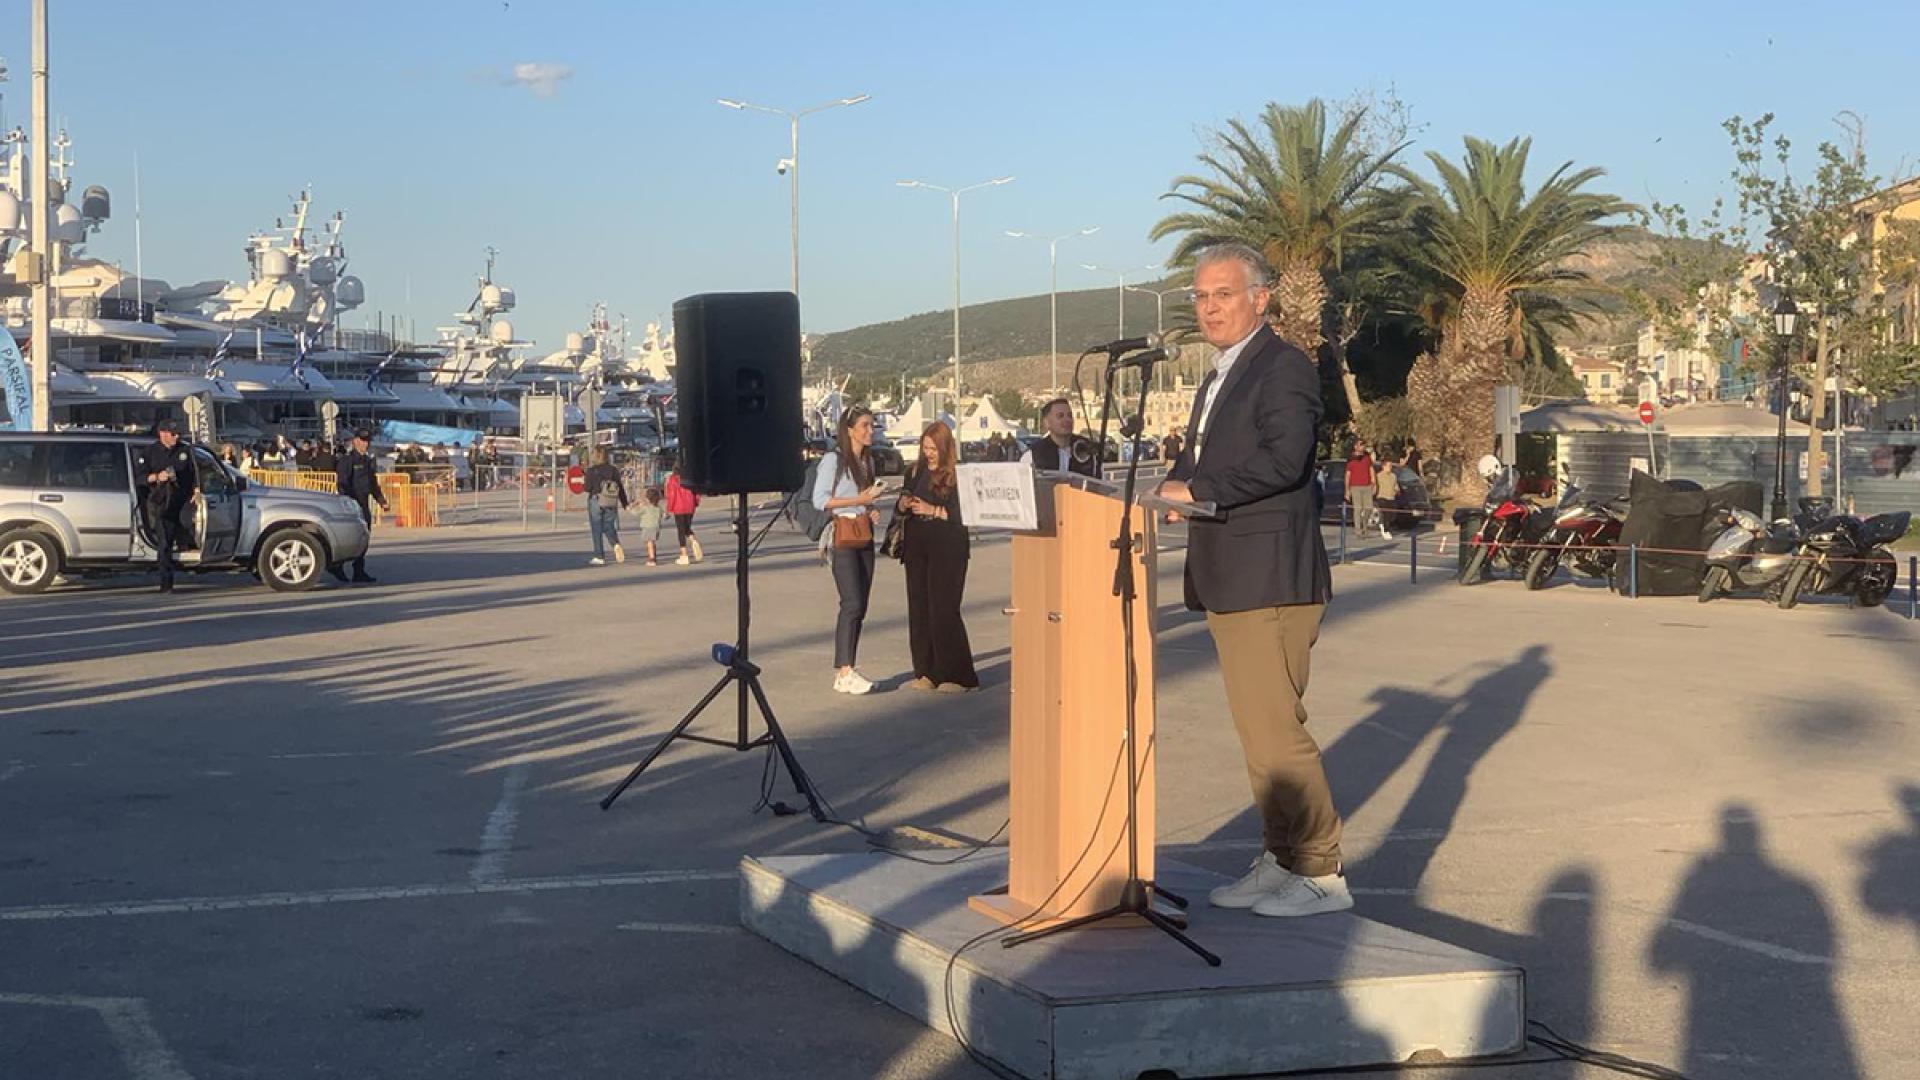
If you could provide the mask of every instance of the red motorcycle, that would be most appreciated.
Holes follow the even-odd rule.
[[[1578,489],[1569,484],[1560,504],[1553,513],[1551,524],[1526,560],[1523,581],[1528,590],[1539,590],[1550,581],[1563,562],[1575,573],[1589,577],[1610,578],[1615,561],[1624,518],[1612,505],[1578,498]]]
[[[1472,585],[1483,580],[1492,566],[1501,565],[1517,572],[1523,570],[1532,546],[1551,524],[1551,515],[1544,509],[1514,496],[1512,478],[1508,476],[1496,478],[1492,482],[1482,510],[1483,520],[1479,530],[1468,541],[1469,550],[1458,577],[1459,584]],[[1468,511],[1456,511],[1456,520],[1463,520]]]

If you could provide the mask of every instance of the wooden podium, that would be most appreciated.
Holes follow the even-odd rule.
[[[1083,488],[1051,478],[1039,479],[1052,488],[1053,535],[1015,535],[1012,544],[1009,881],[1005,892],[970,897],[971,909],[1031,929],[1113,907],[1127,878],[1125,666],[1119,597],[1114,594],[1115,552],[1122,501],[1098,480]],[[1137,592],[1134,617],[1136,651],[1137,859],[1142,879],[1154,877],[1155,792],[1154,711],[1155,514],[1136,505],[1131,512]]]

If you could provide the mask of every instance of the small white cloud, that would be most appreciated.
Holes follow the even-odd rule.
[[[523,61],[515,64],[503,79],[503,84],[524,87],[541,98],[553,97],[557,92],[560,83],[572,77],[575,71],[570,65],[548,62]]]

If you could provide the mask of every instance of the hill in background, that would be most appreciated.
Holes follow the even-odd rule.
[[[1049,346],[1048,296],[1038,295],[966,305],[962,312],[963,363],[969,385],[983,390],[1038,391],[1047,385]],[[926,378],[948,363],[951,355],[951,311],[943,309],[821,336],[813,342],[813,369],[866,376]],[[1559,342],[1561,350],[1596,351],[1633,343],[1640,321],[1625,298],[1629,289],[1656,287],[1665,257],[1679,245],[1702,243],[1659,236],[1639,229],[1630,229],[1591,250],[1580,264],[1601,288],[1599,315]],[[1118,304],[1114,288],[1100,288],[1058,293],[1062,383],[1069,379],[1072,361],[1082,348],[1117,337]],[[1125,326],[1129,334],[1141,334],[1155,328],[1155,300],[1150,294],[1127,292]],[[1167,325],[1177,326],[1191,317],[1183,300],[1167,296]],[[1150,289],[1168,289],[1168,281],[1142,283]]]

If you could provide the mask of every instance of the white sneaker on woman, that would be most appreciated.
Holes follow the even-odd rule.
[[[874,684],[863,676],[856,670],[850,670],[845,677],[846,681],[844,692],[851,694],[866,694],[872,691]]]
[[[1208,899],[1213,906],[1234,909],[1250,909],[1265,898],[1279,895],[1290,888],[1297,875],[1280,866],[1271,852],[1264,851],[1252,863],[1249,873],[1234,883],[1211,890]]]

